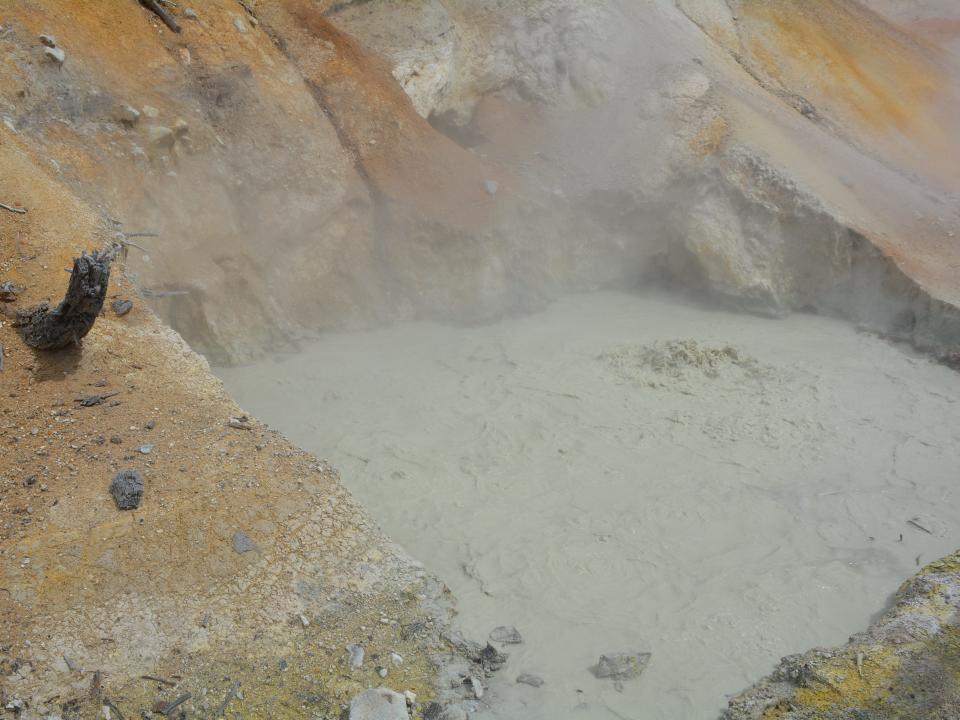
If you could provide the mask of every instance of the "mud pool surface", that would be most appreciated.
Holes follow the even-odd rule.
[[[467,330],[421,322],[373,332],[326,336],[297,355],[218,372],[240,404],[340,469],[344,481],[388,533],[444,580],[460,600],[460,627],[479,640],[499,625],[516,625],[525,643],[504,648],[511,658],[484,698],[484,717],[541,720],[626,718],[675,720],[714,718],[731,695],[766,674],[781,656],[819,645],[836,645],[867,625],[898,585],[924,563],[960,547],[960,375],[835,320],[798,315],[782,321],[710,311],[662,298],[599,293],[567,298],[539,314]],[[654,654],[645,674],[617,689],[589,672],[601,653],[644,650]],[[544,678],[541,689],[513,683],[520,672]]]

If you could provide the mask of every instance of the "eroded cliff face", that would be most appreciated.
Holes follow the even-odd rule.
[[[0,93],[10,127],[41,150],[50,167],[127,228],[159,232],[129,263],[133,278],[165,319],[208,356],[229,363],[286,347],[317,331],[427,316],[474,323],[536,306],[565,290],[627,285],[674,277],[750,309],[777,313],[805,307],[846,314],[842,303],[808,303],[827,286],[832,297],[852,294],[856,246],[861,236],[915,283],[920,304],[957,300],[951,272],[958,250],[949,235],[957,210],[956,140],[946,121],[958,108],[952,66],[943,50],[867,8],[843,3],[761,3],[696,0],[640,6],[623,2],[586,5],[565,0],[527,0],[522,3],[432,1],[347,3],[281,1],[242,5],[223,0],[181,20],[182,34],[171,33],[147,12],[126,2],[91,6],[32,3],[9,7],[3,39],[7,68]],[[38,34],[55,34],[69,55],[62,65],[46,60]],[[916,311],[917,322],[945,325],[940,351],[956,341],[954,321]],[[819,246],[839,239],[838,261],[824,264]],[[904,324],[899,312],[868,319],[882,329]],[[758,210],[750,227],[730,220],[746,206]],[[833,229],[803,229],[809,215],[821,216]]]

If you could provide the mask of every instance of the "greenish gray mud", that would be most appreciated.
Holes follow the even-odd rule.
[[[327,335],[297,354],[218,371],[234,398],[297,442],[343,469],[344,481],[387,533],[439,574],[457,598],[464,632],[479,638],[501,625],[516,625],[525,642],[505,648],[511,658],[478,705],[486,718],[691,720],[719,715],[732,694],[770,671],[782,657],[815,646],[838,646],[882,611],[890,592],[922,565],[956,550],[960,505],[956,486],[960,376],[945,367],[835,319],[806,315],[770,319],[687,305],[669,297],[602,293],[567,297],[542,313],[471,329],[416,322],[373,332]],[[640,678],[617,685],[588,672],[602,653],[651,652],[652,660]],[[540,688],[513,682],[523,672],[545,680]],[[882,653],[867,652],[862,670],[869,677]]]

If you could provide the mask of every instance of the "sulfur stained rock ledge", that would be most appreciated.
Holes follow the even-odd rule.
[[[731,701],[721,720],[931,720],[954,720],[960,716],[960,551],[926,567],[900,587],[889,610],[866,631],[853,636],[846,646],[833,649],[817,649],[784,658],[773,673]]]

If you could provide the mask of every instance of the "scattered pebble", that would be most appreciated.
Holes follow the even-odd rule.
[[[118,121],[126,125],[133,126],[137,124],[141,116],[141,112],[129,105],[122,105],[117,111],[115,116]]]
[[[144,482],[140,473],[135,470],[124,470],[117,474],[111,483],[110,490],[119,510],[137,509],[141,504],[144,491]]]
[[[639,677],[649,663],[651,657],[651,653],[617,653],[601,655],[595,670],[596,678],[611,678],[620,681]]]
[[[147,117],[151,119],[155,119],[159,117],[160,113],[158,109],[154,107],[149,105],[145,105],[142,109],[142,114]]]
[[[47,34],[41,34],[38,38],[41,43],[45,46],[49,48],[55,48],[57,44],[54,36]]]
[[[498,181],[490,180],[489,179],[484,181],[484,188],[487,193],[492,196],[498,192],[499,185]]]
[[[156,148],[166,149],[170,149],[174,147],[176,141],[176,137],[173,131],[167,127],[159,125],[154,125],[149,128],[147,132],[147,137],[149,145]]]
[[[257,546],[245,532],[241,531],[237,531],[233,536],[231,543],[233,549],[236,553],[241,554],[256,550]]]
[[[382,678],[386,678],[388,675],[388,669],[384,667],[379,667],[377,670],[378,675]]]
[[[194,20],[199,20],[197,13],[191,8],[186,8],[183,13],[183,17],[187,19]]]
[[[110,443],[113,444],[118,445],[122,443],[122,438],[119,436],[115,435],[110,437]]]
[[[355,644],[352,644],[346,647],[349,657],[351,667],[357,669],[361,668],[364,662],[365,652],[363,647]]]
[[[138,449],[140,453],[144,455],[148,455],[152,452],[154,448],[154,444],[144,444]]]
[[[144,425],[145,429],[150,430],[154,429],[156,426],[156,421],[154,420],[148,420]]]
[[[25,487],[29,487],[35,485],[37,481],[36,475],[30,475],[24,479],[23,484]]]
[[[516,677],[516,683],[521,684],[525,684],[533,687],[538,688],[544,685],[544,680],[538,676],[526,673],[522,673]]]
[[[247,33],[247,27],[242,18],[236,16],[233,23],[238,32],[243,33]]]
[[[349,720],[409,720],[406,698],[390,689],[382,687],[375,689],[369,689],[362,692],[351,701],[349,709]]]
[[[64,63],[66,55],[62,49],[54,47],[48,47],[44,49],[44,55],[50,60],[56,64],[61,65]]]
[[[495,642],[506,644],[521,644],[523,640],[521,635],[515,627],[500,626],[490,632],[489,639]]]
[[[470,686],[476,699],[479,700],[483,698],[484,694],[484,688],[480,679],[475,676],[471,676],[466,679],[466,681]]]
[[[124,316],[132,310],[133,306],[133,302],[129,300],[115,300],[111,306],[116,315],[120,317]]]
[[[15,302],[18,296],[23,292],[25,288],[16,285],[11,282],[7,281],[0,284],[0,301],[5,302]]]

